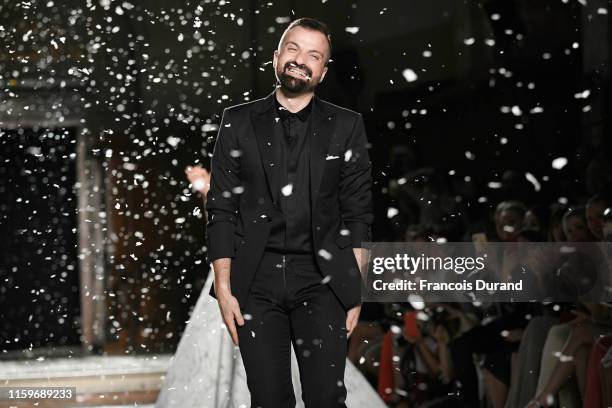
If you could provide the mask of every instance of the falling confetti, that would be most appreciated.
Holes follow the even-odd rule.
[[[402,74],[405,80],[410,83],[411,82],[413,82],[417,80],[417,74],[411,69],[407,68],[402,71]]]

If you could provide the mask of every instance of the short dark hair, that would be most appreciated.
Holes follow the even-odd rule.
[[[287,32],[294,28],[298,26],[321,32],[323,34],[326,36],[329,48],[329,55],[326,62],[326,66],[331,58],[332,48],[331,32],[326,24],[316,19],[308,17],[304,17],[295,20],[290,23],[283,33],[281,40]]]
[[[610,194],[604,193],[598,193],[591,197],[587,202],[586,206],[589,207],[596,204],[602,204],[604,207],[612,204],[612,197],[610,197]]]
[[[582,221],[586,223],[586,210],[585,206],[580,205],[580,206],[573,207],[569,207],[566,211],[563,216],[563,220],[564,222],[567,218],[575,216],[579,216],[582,220]]]
[[[498,204],[495,211],[495,217],[498,217],[502,211],[510,211],[515,213],[521,217],[524,217],[527,210],[526,206],[522,202],[514,200],[509,200],[507,201],[503,201]]]

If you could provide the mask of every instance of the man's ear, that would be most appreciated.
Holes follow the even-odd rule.
[[[276,68],[278,57],[278,50],[274,50],[273,55],[273,66],[275,70]]]
[[[326,66],[323,71],[321,77],[319,81],[319,83],[322,83],[325,77],[328,70],[328,67]]]

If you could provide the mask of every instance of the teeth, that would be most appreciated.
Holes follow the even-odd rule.
[[[293,72],[303,77],[308,77],[308,75],[302,71],[294,68],[289,68],[289,71]]]

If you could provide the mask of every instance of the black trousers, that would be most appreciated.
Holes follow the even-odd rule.
[[[299,367],[302,395],[306,408],[346,407],[346,388],[344,384],[344,376],[347,348],[346,312],[328,284],[322,282],[324,278],[315,262],[314,255],[298,255],[264,252],[254,278],[245,304],[240,306],[246,324],[237,327],[240,350],[247,376],[247,382],[251,397],[251,408],[294,408],[296,403],[291,376],[291,342],[294,347]]]

